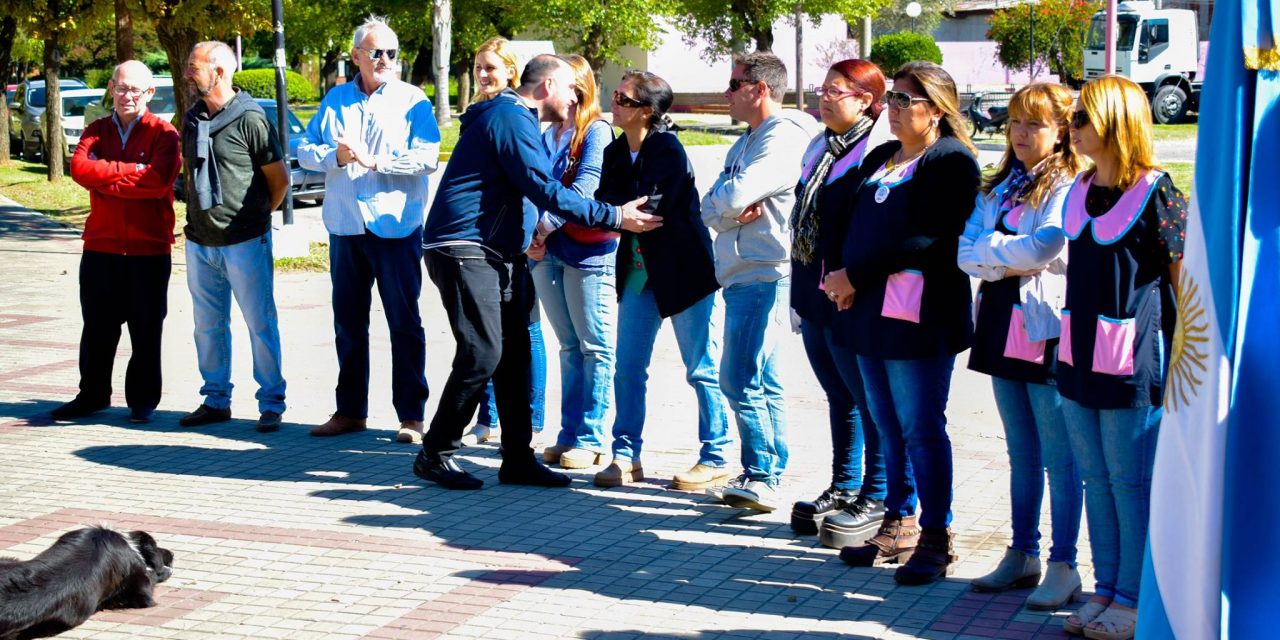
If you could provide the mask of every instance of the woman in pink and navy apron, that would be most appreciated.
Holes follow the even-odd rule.
[[[1075,149],[1093,160],[1096,166],[1078,177],[1067,195],[1062,225],[1069,241],[1068,282],[1058,354],[1057,378],[1073,451],[1085,486],[1085,498],[1096,584],[1094,597],[1063,624],[1067,631],[1098,639],[1125,639],[1133,637],[1146,537],[1156,430],[1148,415],[1159,405],[1162,387],[1162,323],[1172,323],[1175,310],[1162,305],[1178,275],[1186,216],[1185,199],[1153,161],[1151,110],[1140,86],[1120,76],[1107,76],[1084,85],[1070,126]]]
[[[954,558],[951,539],[952,457],[945,413],[955,356],[970,345],[973,330],[970,280],[956,265],[957,242],[972,208],[979,182],[979,168],[960,113],[954,80],[939,65],[915,61],[902,67],[894,76],[893,90],[885,93],[890,130],[897,139],[880,146],[862,161],[863,182],[849,205],[854,209],[841,253],[843,270],[832,271],[825,279],[826,290],[835,300],[852,300],[852,308],[837,315],[837,324],[857,355],[870,411],[878,428],[887,471],[886,517],[867,545],[842,548],[841,557],[850,564],[865,565],[911,557],[894,573],[897,583],[911,585],[927,584],[949,573]],[[917,528],[917,492],[920,511]]]
[[[1060,85],[1044,83],[1025,86],[1010,98],[1007,149],[997,172],[987,180],[959,243],[958,264],[967,274],[982,280],[975,306],[975,335],[968,368],[991,376],[996,405],[1004,426],[1011,471],[1012,540],[997,568],[970,583],[975,592],[1038,586],[1025,602],[1031,609],[1054,610],[1075,599],[1082,587],[1075,563],[1084,492],[1070,447],[1054,370],[1066,283],[1066,238],[1062,228],[1062,202],[1084,163],[1070,143],[1068,124],[1075,106],[1072,94]],[[1049,478],[1052,536],[1047,574],[1041,583],[1039,522],[1047,472]]]
[[[812,369],[827,397],[833,446],[832,484],[813,501],[799,501],[793,507],[791,525],[796,534],[809,535],[820,533],[821,543],[837,549],[863,542],[875,532],[884,516],[885,474],[878,434],[867,406],[855,354],[844,340],[836,340],[832,325],[839,301],[830,300],[823,288],[826,265],[839,265],[844,233],[853,210],[848,205],[859,183],[857,170],[863,157],[873,148],[870,132],[883,107],[879,103],[887,82],[875,63],[851,58],[833,64],[819,90],[819,112],[826,129],[814,139],[803,157],[802,173],[790,222],[792,229],[791,265],[792,269],[791,307],[800,319],[800,331]]]

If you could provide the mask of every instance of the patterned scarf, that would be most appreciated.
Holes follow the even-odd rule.
[[[818,247],[819,227],[819,218],[816,214],[816,204],[818,195],[823,187],[832,165],[852,149],[855,145],[871,128],[874,123],[872,119],[864,115],[845,133],[837,134],[829,129],[825,130],[826,148],[822,157],[804,185],[801,197],[797,199],[790,221],[793,232],[792,257],[802,263],[807,265],[812,263]]]

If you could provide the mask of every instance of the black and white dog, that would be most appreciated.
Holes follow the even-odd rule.
[[[156,605],[152,597],[154,585],[170,578],[173,556],[169,550],[160,548],[150,534],[136,530],[126,535],[104,527],[92,527],[71,531],[63,535],[48,549],[31,560],[25,561],[0,557],[0,640],[19,640],[52,636],[78,626],[100,609],[146,608]]]

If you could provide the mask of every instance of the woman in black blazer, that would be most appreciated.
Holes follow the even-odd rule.
[[[689,382],[697,396],[699,411],[698,432],[702,445],[699,460],[689,472],[677,474],[674,484],[677,489],[696,490],[724,483],[728,478],[723,450],[730,439],[724,399],[719,387],[717,329],[713,322],[716,282],[710,234],[700,220],[700,205],[692,169],[681,143],[668,129],[666,114],[674,98],[668,82],[650,72],[637,71],[626,74],[613,95],[612,112],[614,124],[624,133],[606,148],[597,200],[621,205],[640,196],[649,196],[648,208],[663,219],[661,227],[643,234],[622,233],[617,258],[619,321],[614,388],[616,415],[613,431],[613,462],[594,477],[596,486],[618,486],[644,478],[640,459],[647,375],[654,340],[664,318],[671,318]]]

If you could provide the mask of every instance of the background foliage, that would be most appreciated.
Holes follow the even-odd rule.
[[[987,37],[997,42],[999,62],[1011,69],[1027,69],[1034,63],[1038,72],[1046,67],[1065,83],[1070,84],[1083,79],[1083,52],[1092,14],[1104,7],[1100,0],[1041,0],[1035,4],[1020,5],[996,11],[989,22]],[[1035,60],[1031,60],[1031,24],[1034,15]]]
[[[911,61],[922,60],[943,64],[942,55],[940,49],[931,37],[917,33],[906,32],[887,34],[874,39],[870,59],[878,65],[887,77],[891,77],[903,65]]]

